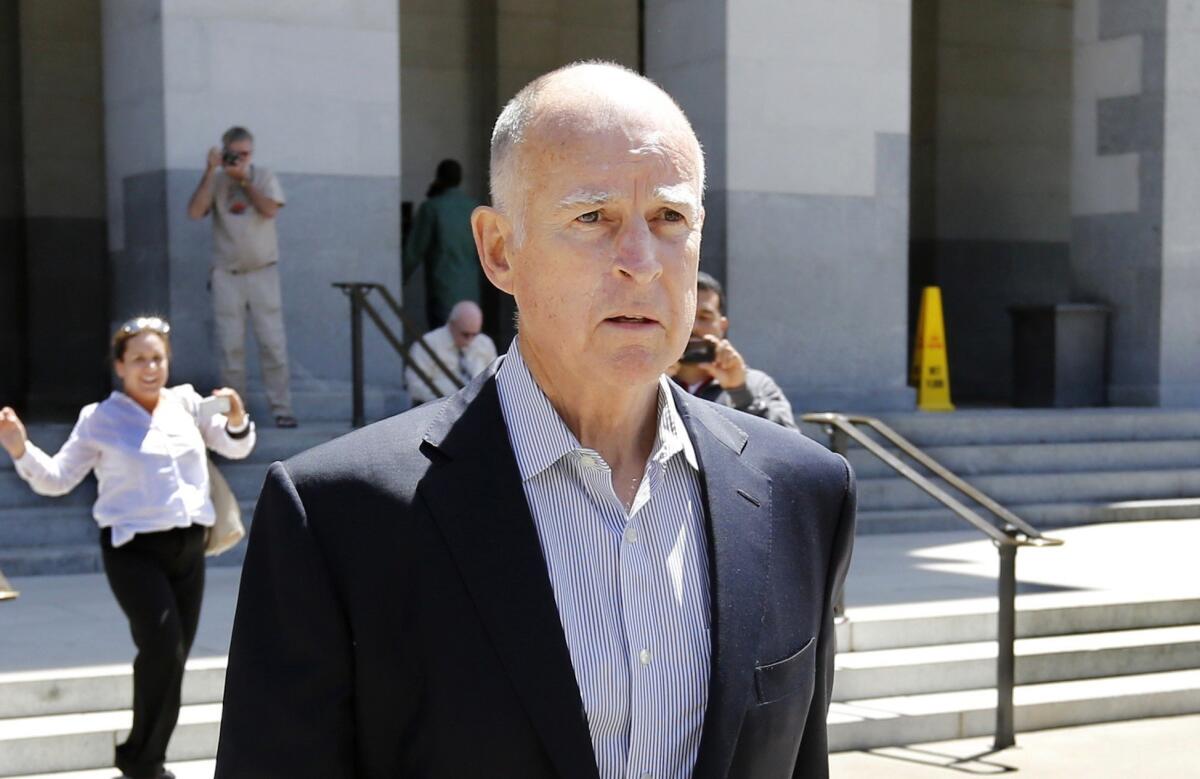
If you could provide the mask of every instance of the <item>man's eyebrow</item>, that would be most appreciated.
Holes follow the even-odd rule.
[[[576,190],[560,200],[557,207],[561,210],[566,210],[587,205],[602,205],[614,199],[614,196],[610,192],[595,190]]]
[[[657,187],[654,191],[655,199],[667,205],[677,209],[696,209],[700,206],[695,188],[688,184],[681,183],[673,185]]]

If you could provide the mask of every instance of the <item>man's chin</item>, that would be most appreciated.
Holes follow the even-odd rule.
[[[614,382],[626,386],[641,386],[655,383],[671,364],[673,360],[661,350],[637,346],[621,348],[613,353],[607,361],[609,367],[608,374]]]

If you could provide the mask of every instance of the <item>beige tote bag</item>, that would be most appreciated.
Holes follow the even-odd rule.
[[[208,530],[205,552],[206,556],[216,556],[235,546],[245,535],[245,528],[241,520],[240,506],[228,483],[214,463],[208,458],[208,469],[210,484],[210,495],[215,511],[216,518],[214,526]]]

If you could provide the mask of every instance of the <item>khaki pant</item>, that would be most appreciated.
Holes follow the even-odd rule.
[[[221,381],[244,396],[246,391],[245,345],[246,335],[246,316],[248,311],[258,345],[264,384],[273,415],[292,415],[286,341],[284,328],[278,264],[257,270],[239,273],[213,268],[211,288]]]

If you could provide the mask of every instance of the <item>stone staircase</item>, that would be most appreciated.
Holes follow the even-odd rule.
[[[1018,612],[1016,723],[1018,732],[1075,725],[1200,712],[1200,597],[1145,601],[1097,602],[1024,609]],[[840,629],[834,702],[829,718],[831,750],[842,751],[988,735],[994,727],[995,614],[984,609],[961,609],[952,604],[858,608]],[[0,778],[110,766],[113,745],[123,739],[130,722],[131,669],[126,665],[0,674]],[[168,754],[171,761],[213,759],[217,743],[226,658],[191,660],[185,680],[184,707]]]
[[[935,458],[1040,529],[1113,521],[1200,517],[1200,412],[1148,409],[959,411],[952,414],[909,413],[884,415],[884,420]],[[96,489],[91,477],[67,497],[47,499],[33,494],[14,472],[8,458],[0,456],[0,569],[9,576],[100,571],[96,526],[89,515]],[[962,521],[857,446],[848,454],[859,478],[859,535],[961,529]],[[248,518],[269,462],[289,456],[349,430],[345,422],[314,422],[292,431],[260,427],[258,447],[247,461],[220,463]],[[69,425],[36,425],[30,432],[31,439],[48,451],[55,451],[71,430]],[[215,559],[220,566],[240,563],[240,549]],[[819,428],[808,424],[804,432],[822,443],[828,440]]]
[[[14,471],[11,459],[0,455],[0,570],[8,577],[44,574],[90,573],[102,571],[98,542],[99,531],[90,514],[97,490],[94,477],[90,476],[67,496],[52,498],[36,495]],[[285,458],[349,431],[348,423],[316,421],[291,430],[279,430],[268,425],[257,428],[258,442],[253,453],[244,461],[215,460],[241,502],[244,521],[248,523],[269,464]],[[28,430],[29,439],[52,455],[70,434],[71,425],[35,425]],[[244,543],[209,562],[215,565],[238,565],[244,554]]]
[[[881,419],[947,467],[1040,529],[1115,521],[1200,517],[1200,411],[1145,409],[1082,409],[1078,410],[1008,410],[962,411],[949,414],[914,413],[882,415]],[[964,527],[962,521],[860,447],[854,446],[848,455],[859,479],[859,534],[952,530]],[[804,432],[824,444],[829,438],[816,426],[807,425]]]
[[[1016,732],[1200,712],[1200,597],[1164,600],[1053,606],[1018,610],[1014,699]],[[994,610],[962,611],[942,604],[933,608],[902,606],[858,610],[841,629],[834,699],[829,719],[831,750],[845,751],[991,735],[995,726],[996,617]]]

